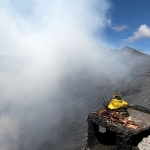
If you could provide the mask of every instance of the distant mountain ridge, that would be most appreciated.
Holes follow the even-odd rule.
[[[131,48],[127,46],[125,46],[125,47],[121,49],[121,51],[130,53],[136,55],[141,56],[145,56],[148,57],[146,56],[150,57],[150,56],[137,50],[133,48]]]

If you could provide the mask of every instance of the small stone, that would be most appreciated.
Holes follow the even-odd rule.
[[[138,145],[139,149],[142,150],[149,150],[150,148],[150,136],[146,137],[148,138],[143,138],[143,139]]]

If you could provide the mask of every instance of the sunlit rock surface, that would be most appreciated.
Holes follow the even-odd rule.
[[[150,136],[146,137],[140,142],[138,146],[140,150],[149,150],[150,148]]]

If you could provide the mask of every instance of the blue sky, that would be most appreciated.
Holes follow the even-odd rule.
[[[150,50],[150,1],[148,0],[111,0],[111,6],[109,10],[107,15],[108,19],[110,18],[109,22],[109,26],[106,28],[105,33],[106,38],[105,39],[109,42],[115,44],[116,48],[120,49],[121,48],[126,45],[134,48],[144,52],[149,52]]]
[[[109,48],[121,49],[125,46],[129,46],[146,53],[150,52],[150,10],[149,8],[150,4],[150,0],[110,0],[94,0],[91,3],[90,0],[81,1],[77,1],[57,0],[49,0],[51,1],[45,0],[42,1],[38,0],[7,0],[9,1],[2,0],[0,3],[1,8],[3,8],[9,21],[19,25],[18,27],[30,33],[37,29],[42,30],[46,30],[52,29],[51,22],[62,22],[57,24],[59,29],[63,28],[60,24],[64,22],[64,26],[72,27],[70,25],[76,26],[76,28],[83,28],[83,29],[87,28],[86,32],[91,29],[91,32],[93,32],[95,28],[100,28],[100,32],[96,32],[98,33],[100,42],[102,40],[107,43]],[[4,13],[2,11],[1,23],[6,21]],[[100,10],[99,15],[93,12],[93,8],[96,10]],[[15,29],[12,25],[11,27],[11,32]],[[79,22],[81,26],[76,25],[77,22]],[[22,33],[21,29],[17,31]],[[53,31],[57,31],[56,27]],[[104,13],[105,18],[102,18]],[[37,33],[39,34],[39,30]]]

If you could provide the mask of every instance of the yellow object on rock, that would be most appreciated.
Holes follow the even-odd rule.
[[[109,109],[116,109],[128,106],[128,103],[125,101],[124,100],[112,99],[108,106]]]

